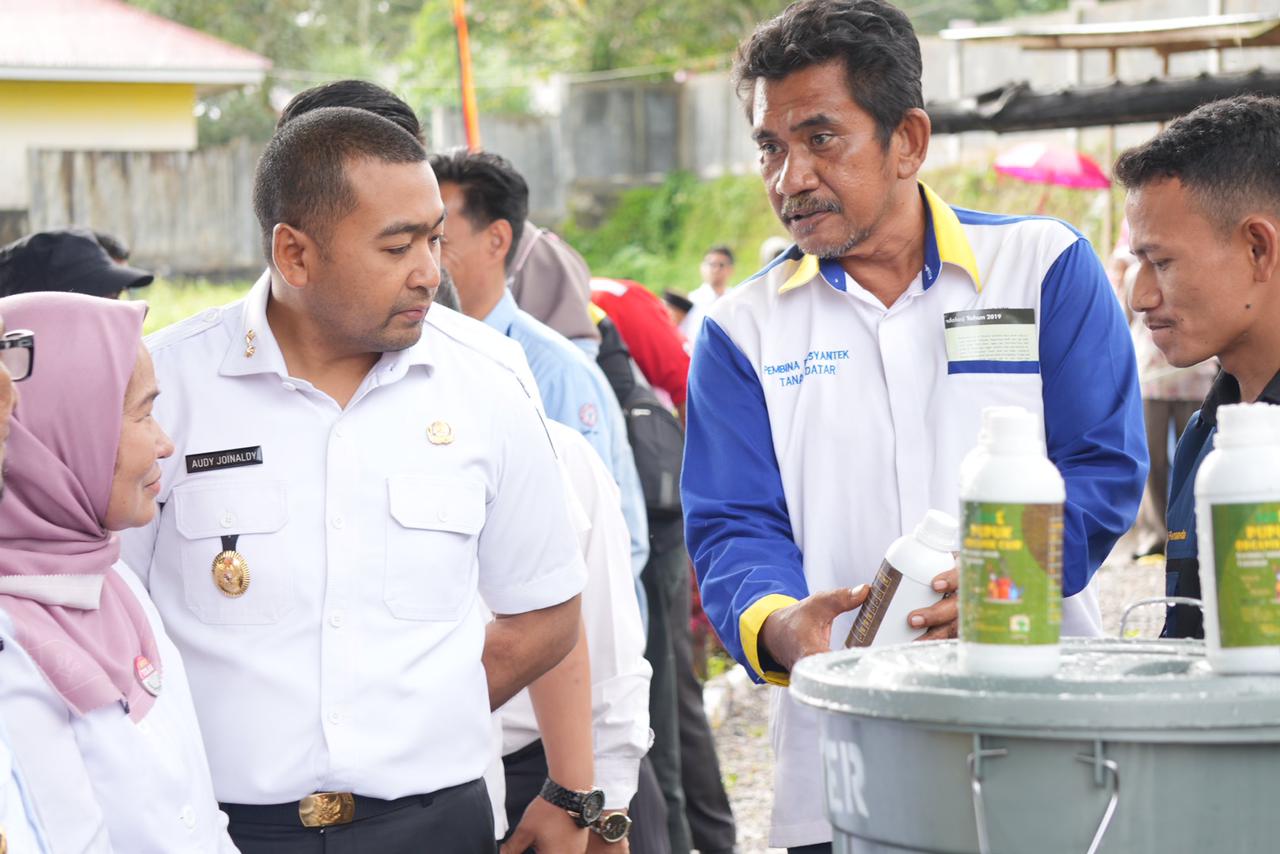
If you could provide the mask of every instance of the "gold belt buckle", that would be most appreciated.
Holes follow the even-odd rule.
[[[338,793],[324,792],[307,795],[299,803],[299,817],[302,825],[306,827],[325,827],[353,822],[355,807],[353,794],[344,792]]]

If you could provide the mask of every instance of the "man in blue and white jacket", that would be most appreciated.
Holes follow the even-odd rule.
[[[976,442],[983,407],[1015,404],[1043,416],[1049,455],[1066,479],[1063,632],[1094,636],[1102,631],[1092,575],[1135,516],[1148,462],[1134,354],[1124,319],[1093,249],[1073,228],[1054,219],[998,216],[950,208],[916,178],[929,146],[930,124],[922,106],[919,45],[907,16],[881,0],[802,0],[762,26],[741,46],[735,67],[771,204],[797,245],[710,308],[693,356],[683,488],[687,535],[707,613],[728,649],[757,679],[783,685],[798,658],[839,646],[890,542],[913,527],[931,507],[957,512],[960,460]],[[830,851],[831,829],[825,818],[817,723],[813,713],[777,690],[774,698],[775,798],[771,845],[801,852]],[[950,598],[911,616],[925,637],[955,637],[956,599]],[[936,580],[940,593],[956,590],[954,570]]]

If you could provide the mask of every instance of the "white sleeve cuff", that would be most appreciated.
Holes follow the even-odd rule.
[[[605,810],[628,809],[630,804],[636,793],[638,785],[638,776],[641,757],[604,757],[597,755],[595,759],[595,778],[596,786],[605,792]]]
[[[485,603],[493,613],[505,615],[518,614],[550,607],[567,601],[582,592],[586,579],[586,569],[580,557],[576,556],[571,562],[526,583],[518,586],[512,585],[494,587],[485,585],[482,577],[480,593]]]

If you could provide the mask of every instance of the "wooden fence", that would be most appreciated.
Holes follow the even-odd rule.
[[[258,226],[252,210],[252,180],[260,147],[241,140],[225,145],[191,152],[30,151],[29,156],[30,206],[28,212],[29,229],[35,231],[75,224],[110,232],[124,239],[133,250],[133,262],[166,275],[241,275],[261,271],[263,262]]]

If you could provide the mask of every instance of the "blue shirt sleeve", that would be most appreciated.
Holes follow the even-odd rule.
[[[1120,536],[1134,523],[1149,464],[1136,362],[1129,331],[1101,264],[1089,243],[1081,237],[1057,258],[1042,283],[1040,338],[1039,346],[1048,455],[1064,477],[1067,495],[1064,518],[1063,592],[1066,597],[1081,592]]]
[[[594,387],[586,371],[576,372],[577,365],[556,371],[545,370],[538,378],[539,389],[547,415],[550,419],[575,429],[583,435],[606,463],[612,467],[612,456],[608,434],[601,425],[604,413]]]
[[[756,637],[742,637],[742,616],[765,596],[777,595],[800,599],[808,595],[801,553],[793,537],[762,386],[748,359],[714,320],[705,319],[695,346],[689,382],[686,443],[681,486],[688,545],[701,589],[703,607],[729,653],[746,667],[756,681],[763,681],[750,659],[755,651]]]

